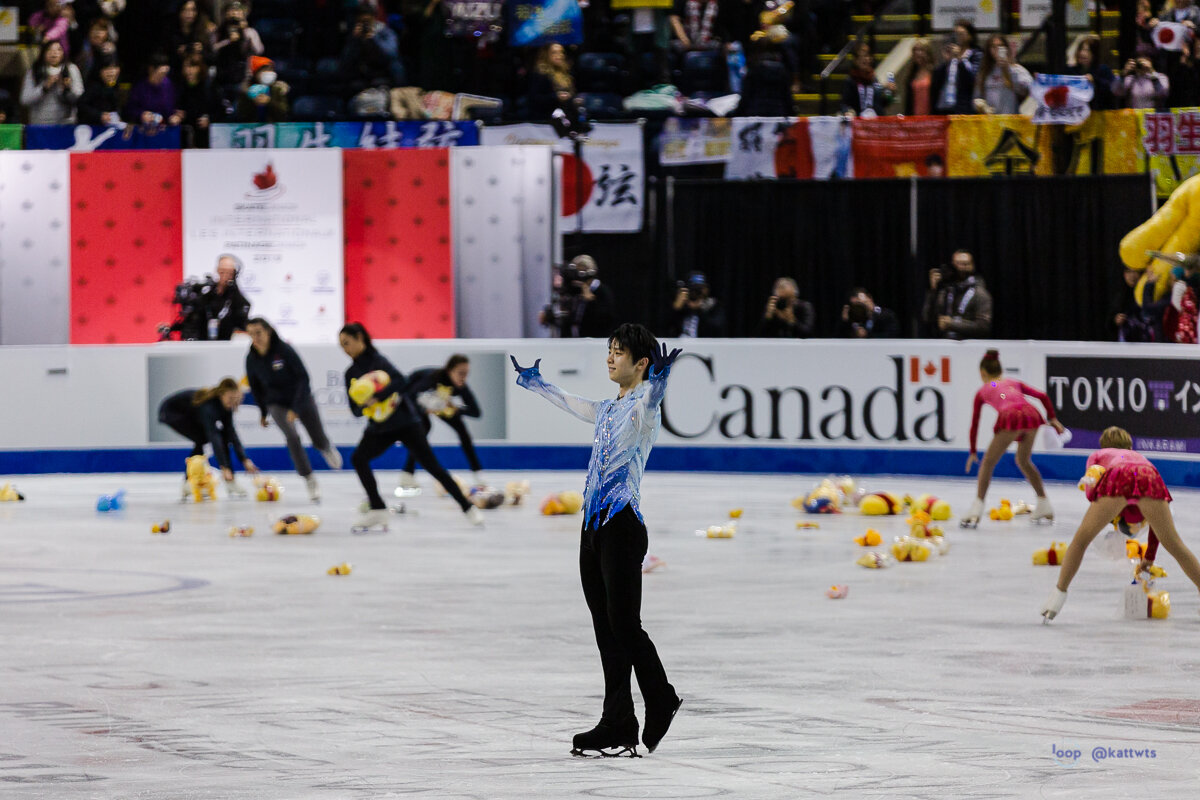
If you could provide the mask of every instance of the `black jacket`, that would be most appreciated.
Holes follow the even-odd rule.
[[[121,112],[121,105],[116,86],[108,87],[102,81],[89,82],[77,105],[78,119],[81,124],[94,125],[104,125],[103,113]]]
[[[253,346],[247,354],[245,365],[251,392],[264,420],[268,414],[268,406],[275,404],[292,410],[311,395],[310,377],[295,349],[275,336],[266,354],[260,355]]]
[[[606,286],[597,282],[592,289],[594,296],[593,300],[585,302],[579,299],[576,309],[577,336],[585,338],[604,338],[610,336],[615,327],[615,321],[613,305],[614,303],[612,291]]]
[[[192,400],[198,390],[193,388],[182,390],[165,398],[159,408],[159,421],[172,427],[195,431],[197,435],[202,432],[205,439],[196,441],[202,444],[206,442],[211,443],[218,463],[222,469],[232,469],[227,448],[232,447],[239,460],[245,462],[247,457],[234,425],[232,412],[224,407],[218,397],[196,406]]]
[[[204,332],[207,337],[207,321],[214,319],[218,320],[218,326],[216,340],[227,341],[231,339],[235,331],[244,330],[248,321],[251,304],[240,291],[235,282],[227,284],[224,293],[218,293],[215,288],[205,294],[205,327]]]
[[[386,399],[399,392],[399,402],[391,415],[384,422],[369,421],[367,427],[368,432],[378,432],[395,431],[402,428],[419,424],[419,416],[411,399],[406,393],[407,381],[395,366],[372,346],[368,346],[351,364],[345,373],[345,384],[348,393],[351,380],[380,369],[387,373],[390,379],[389,384],[373,396],[367,404]],[[347,394],[349,407],[354,416],[363,416],[362,407],[356,404]]]
[[[863,323],[867,331],[867,338],[900,338],[900,327],[898,319],[895,313],[889,309],[876,306],[873,314]],[[848,320],[839,320],[838,329],[838,336],[845,338],[858,338],[855,334],[855,325]]]
[[[796,300],[794,309],[795,317],[795,323],[788,323],[776,315],[769,319],[764,316],[760,319],[753,336],[761,338],[801,338],[811,336],[815,326],[815,310],[811,302],[803,300]]]
[[[956,75],[956,92],[954,106],[944,107],[941,104],[949,72],[949,64],[945,63],[935,68],[932,74],[930,89],[932,111],[936,114],[946,115],[951,114],[974,114],[973,97],[975,82],[975,73],[965,61],[959,60]]]
[[[467,384],[460,388],[453,385],[447,377],[443,368],[437,367],[428,367],[415,371],[410,374],[406,389],[406,393],[416,402],[419,395],[427,391],[444,387],[449,390],[449,394],[461,399],[463,406],[455,416],[464,416],[476,418],[481,417],[481,409],[473,393]]]

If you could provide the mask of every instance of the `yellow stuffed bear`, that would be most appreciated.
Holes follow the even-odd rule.
[[[363,416],[377,422],[382,422],[389,418],[401,401],[399,392],[394,392],[386,398],[368,404],[369,400],[379,392],[390,384],[390,376],[384,370],[375,370],[364,375],[360,378],[351,379],[348,389],[348,395],[353,402],[362,408]]]
[[[282,535],[301,535],[313,533],[320,526],[320,519],[315,516],[302,514],[300,515],[290,515],[282,517],[273,524],[274,533]]]
[[[210,469],[206,458],[202,455],[197,455],[186,458],[186,471],[188,483],[192,490],[195,502],[202,502],[202,495],[207,494],[208,499],[215,500],[217,483],[214,472]]]
[[[1193,176],[1179,185],[1167,202],[1145,222],[1127,234],[1120,243],[1119,252],[1122,262],[1131,269],[1145,272],[1135,289],[1135,297],[1140,304],[1159,300],[1167,294],[1170,284],[1171,264],[1148,255],[1148,250],[1189,255],[1200,251],[1200,176]],[[1147,286],[1153,289],[1152,295],[1147,294]]]
[[[576,491],[566,491],[546,497],[542,504],[540,512],[544,515],[568,515],[577,513],[582,509],[583,501],[583,495]]]

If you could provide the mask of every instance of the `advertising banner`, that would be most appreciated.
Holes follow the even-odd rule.
[[[471,146],[479,143],[478,125],[471,121],[402,120],[365,122],[236,124],[226,123],[211,125],[210,148],[217,149],[279,148],[284,149],[302,148],[383,149],[425,147]]]
[[[517,47],[527,47],[542,46],[554,43],[565,45],[577,45],[583,42],[583,25],[582,12],[577,0],[509,0],[511,18],[510,27],[510,45]]]
[[[149,127],[128,125],[123,127],[76,125],[30,125],[25,127],[25,150],[63,150],[84,151],[107,150],[181,150],[181,128],[177,126]]]
[[[948,117],[907,117],[902,125],[896,125],[891,118],[857,119],[853,121],[853,156],[855,177],[874,178],[926,176],[932,159],[945,165]]]
[[[951,31],[959,19],[966,19],[977,29],[983,31],[999,30],[1002,4],[993,0],[931,0],[932,28],[937,31]]]
[[[252,305],[252,313],[268,318],[284,338],[298,342],[334,342],[343,323],[343,243],[342,154],[338,150],[310,152],[288,151],[186,151],[183,156],[184,275],[211,275],[221,254],[231,254],[243,264],[237,282]]]
[[[0,150],[21,150],[23,147],[23,126],[19,124],[0,124]]]
[[[1097,448],[1104,428],[1115,425],[1125,429],[1133,436],[1135,450],[1148,452],[1200,453],[1200,361],[1193,358],[1139,358],[1071,356],[1048,356],[1046,360],[1047,391],[1058,410],[1061,420],[1073,433],[1072,448]]]
[[[722,163],[729,161],[732,149],[732,125],[736,120],[721,118],[698,118],[670,117],[665,120],[660,139],[660,163],[672,166],[689,164]]]
[[[1020,27],[1024,30],[1034,30],[1040,27],[1048,16],[1052,13],[1053,0],[1020,0]],[[1091,3],[1087,0],[1066,0],[1066,26],[1071,29],[1087,29],[1090,24],[1088,10]],[[996,3],[998,8],[1003,7],[1001,3]]]
[[[636,124],[596,123],[581,148],[582,162],[576,160],[571,140],[559,138],[550,125],[525,124],[485,127],[482,133],[481,145],[549,145],[562,156],[562,201],[560,231],[567,234],[581,230],[588,232],[636,232],[641,230],[644,210],[644,163],[642,127]]]

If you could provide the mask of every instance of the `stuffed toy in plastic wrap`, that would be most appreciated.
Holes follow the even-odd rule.
[[[274,533],[282,535],[301,535],[313,533],[320,526],[320,519],[312,515],[301,514],[299,515],[288,515],[280,518],[271,526]]]
[[[195,502],[201,502],[204,494],[209,500],[216,500],[216,475],[210,468],[206,458],[202,455],[197,455],[186,458],[186,471],[188,483],[192,490]]]

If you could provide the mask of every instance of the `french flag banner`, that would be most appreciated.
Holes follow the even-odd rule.
[[[1038,107],[1033,116],[1033,124],[1057,124],[1076,125],[1085,121],[1090,114],[1090,102],[1093,98],[1094,88],[1086,76],[1037,74],[1031,88],[1031,94],[1038,103]]]

